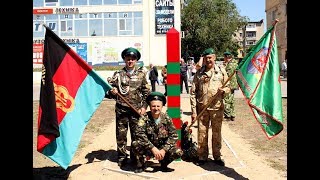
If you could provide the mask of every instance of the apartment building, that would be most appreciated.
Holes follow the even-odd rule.
[[[245,27],[240,28],[235,32],[233,37],[235,41],[237,41],[241,48],[238,51],[238,58],[243,58],[245,54],[244,49],[244,48],[247,49],[251,46],[255,45],[258,42],[265,32],[264,31],[264,22],[262,18],[260,21],[251,21],[247,23]]]
[[[267,0],[265,1],[266,5],[266,11],[265,9],[267,20],[267,27],[270,27],[277,18],[280,21],[277,23],[276,30],[277,41],[278,51],[279,63],[282,63],[286,58],[287,60],[287,0]]]
[[[142,63],[146,66],[151,63],[160,66],[165,65],[167,61],[166,52],[166,32],[173,27],[179,32],[181,23],[180,14],[180,0],[33,0],[33,61],[34,67],[42,67],[42,62],[43,44],[45,33],[45,29],[42,24],[47,25],[51,29],[86,61],[90,65],[121,65],[123,62],[121,55],[122,50],[128,47],[133,47],[138,49],[141,53],[141,58],[137,63]]]

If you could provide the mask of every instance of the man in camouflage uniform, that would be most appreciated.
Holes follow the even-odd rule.
[[[229,86],[231,90],[231,94],[230,92],[224,99],[224,103],[225,107],[224,112],[224,117],[227,121],[228,120],[234,121],[235,119],[234,100],[234,91],[239,88],[238,87],[237,80],[235,75],[234,74],[229,82]],[[232,74],[235,70],[237,68],[238,64],[236,60],[232,58],[232,54],[228,51],[227,51],[225,52],[224,53],[224,62],[225,68],[227,72],[228,76],[232,75]]]
[[[160,162],[161,166],[161,171],[166,172],[170,172],[175,170],[167,167],[172,161],[181,157],[183,153],[182,149],[177,148],[176,144],[178,139],[178,135],[175,127],[172,122],[172,120],[167,114],[162,112],[162,108],[166,103],[166,97],[162,93],[158,92],[152,92],[147,98],[147,102],[150,107],[150,111],[147,112],[144,116],[139,119],[138,126],[135,132],[136,139],[132,144],[135,154],[138,160],[136,169],[134,173],[141,173],[145,168],[145,156],[153,157]]]
[[[141,115],[145,114],[147,108],[146,97],[150,92],[146,78],[146,74],[140,68],[136,70],[135,64],[141,57],[140,53],[137,49],[129,47],[123,50],[121,55],[125,62],[125,67],[120,70],[115,72],[110,82],[113,87],[106,95],[107,98],[114,98],[116,101],[115,109],[116,117],[116,137],[117,145],[118,161],[118,165],[121,167],[126,164],[127,160],[126,145],[127,147],[127,137],[128,125],[130,129],[131,140],[133,141],[135,138],[134,133],[138,120]],[[117,96],[118,93],[126,99],[140,114],[136,113],[127,103]],[[133,162],[137,161],[136,160],[131,150],[130,157]]]
[[[211,123],[212,131],[212,151],[214,162],[224,167],[225,163],[221,158],[221,129],[223,118],[224,107],[223,100],[224,95],[230,92],[229,86],[222,88],[223,83],[228,79],[227,73],[225,70],[223,65],[219,66],[215,63],[216,56],[214,49],[210,48],[203,51],[203,66],[195,73],[191,88],[190,101],[191,103],[192,121],[195,121],[197,117],[197,114],[201,112],[206,104],[208,103],[209,99],[215,95],[219,91],[220,96],[217,96],[218,100],[216,104],[212,104],[207,107],[202,116],[198,118],[198,153],[199,159],[196,164],[201,165],[205,163],[208,159],[209,152],[208,143],[208,131]]]

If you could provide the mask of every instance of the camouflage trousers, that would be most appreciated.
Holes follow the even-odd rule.
[[[126,153],[127,141],[127,137],[128,127],[130,128],[130,132],[131,142],[135,140],[134,134],[135,128],[136,128],[139,116],[129,108],[127,107],[120,107],[116,106],[115,110],[116,114],[116,136],[117,148],[118,160],[122,160],[126,158],[127,158],[128,154]],[[134,157],[134,156],[131,150],[130,153],[130,158]]]
[[[228,118],[235,117],[235,111],[234,109],[235,107],[234,102],[235,104],[234,93],[231,93],[227,95],[224,99],[224,117]]]
[[[221,134],[221,130],[223,118],[223,104],[219,109],[209,110],[205,111],[201,117],[199,117],[198,122],[198,152],[199,160],[207,160],[208,158],[209,153],[208,142],[208,134],[210,125],[211,123],[212,133],[212,138],[211,136],[212,144],[212,154],[214,159],[220,158],[221,154],[221,138],[222,140]],[[202,110],[198,109],[197,110],[198,113]]]
[[[132,142],[133,152],[136,157],[137,161],[137,167],[142,167],[145,163],[145,157],[149,156],[150,158],[154,157],[152,152],[148,149],[144,149],[140,144],[139,141],[134,141]],[[159,162],[161,165],[166,167],[168,165],[173,161],[176,159],[180,158],[183,154],[183,151],[180,149],[176,147],[172,147],[165,153],[165,157],[161,160]],[[163,145],[159,145],[161,146],[156,147],[160,150],[165,146]]]

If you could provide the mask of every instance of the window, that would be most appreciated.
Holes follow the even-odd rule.
[[[83,14],[75,14],[75,19],[82,19],[87,18],[87,14],[85,13]]]
[[[255,41],[247,41],[246,45],[255,45]]]
[[[142,0],[134,0],[134,4],[142,4]]]
[[[256,24],[249,24],[245,27],[250,28],[255,28],[256,26]]]
[[[102,0],[105,2],[102,4],[108,5],[117,4],[117,0]]]
[[[74,5],[87,5],[87,0],[74,0]]]
[[[89,0],[89,5],[102,5],[102,0]]]
[[[118,3],[121,4],[132,4],[132,0],[118,0]]]
[[[270,13],[272,13],[271,16],[272,21],[274,21],[276,18],[276,11],[275,10]]]
[[[256,37],[256,32],[254,31],[250,31],[246,32],[246,37]]]
[[[123,12],[125,13],[119,13],[119,35],[131,35],[132,33],[132,28],[133,24],[131,23],[133,23],[132,18],[132,13],[128,12]]]
[[[73,0],[60,0],[60,6],[73,6]]]
[[[134,12],[134,35],[142,35],[143,33],[143,25],[142,16],[142,12]]]
[[[43,7],[44,5],[44,1],[42,0],[33,0],[33,7]]]
[[[89,36],[102,36],[103,34],[103,30],[102,13],[91,13],[93,14],[89,14]]]
[[[73,34],[73,22],[72,20],[74,15],[70,14],[66,14],[64,15],[60,15],[60,35],[63,36],[72,36]]]
[[[88,36],[88,20],[86,19],[84,20],[75,20],[74,23],[74,28],[75,26],[74,33],[75,31],[75,36]]]
[[[43,37],[44,35],[44,28],[41,24],[43,21],[44,23],[44,15],[33,15],[33,37]]]
[[[45,6],[59,6],[59,0],[45,0]]]
[[[104,13],[104,36],[115,36],[117,35],[118,23],[117,19],[118,15],[117,13]]]

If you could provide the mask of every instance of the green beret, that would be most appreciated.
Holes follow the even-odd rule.
[[[230,55],[232,54],[228,51],[226,51],[226,53],[225,51],[223,55]]]
[[[129,55],[134,56],[138,59],[136,60],[139,60],[141,56],[140,52],[136,49],[131,47],[124,49],[121,54],[121,56],[124,60],[125,58],[125,57]]]
[[[150,102],[154,100],[159,100],[163,102],[163,107],[166,103],[166,97],[164,96],[165,95],[159,92],[152,92],[147,96],[146,101],[149,106],[150,104]]]
[[[202,54],[204,56],[208,55],[215,54],[215,50],[213,48],[209,48],[205,50]]]

